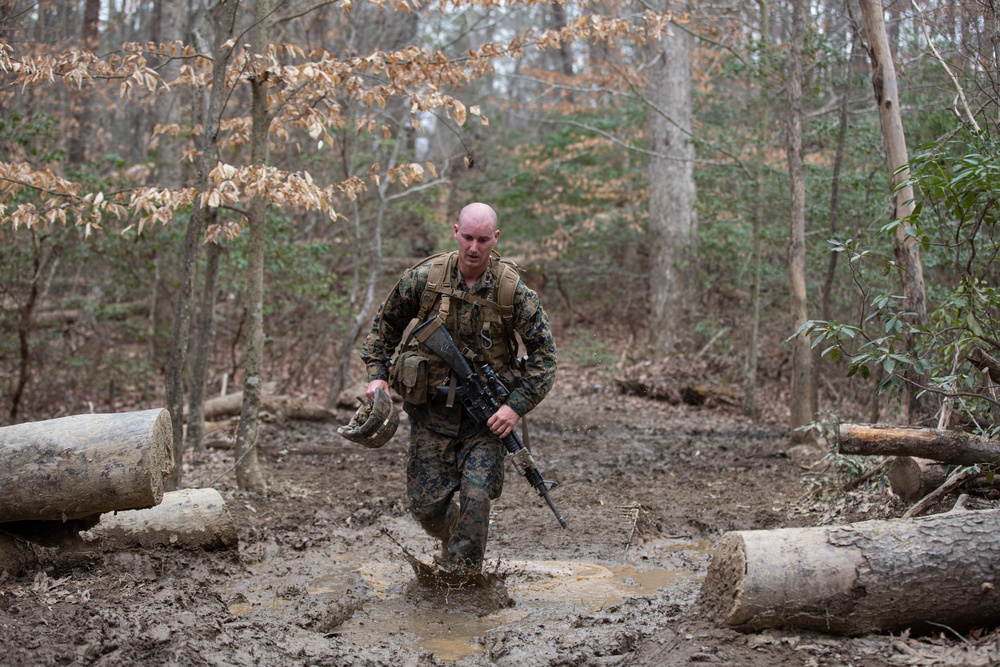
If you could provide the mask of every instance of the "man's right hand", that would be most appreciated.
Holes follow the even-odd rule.
[[[381,389],[389,395],[389,385],[385,380],[377,379],[370,382],[367,389],[366,394],[369,401],[374,401],[377,389]]]

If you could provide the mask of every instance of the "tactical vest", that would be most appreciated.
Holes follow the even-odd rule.
[[[452,273],[457,263],[458,253],[454,251],[431,256],[417,264],[414,268],[431,261],[426,286],[422,293],[416,323],[421,323],[434,316],[440,317],[475,369],[485,363],[509,381],[516,381],[517,375],[512,358],[518,351],[519,342],[513,326],[514,312],[514,295],[519,278],[516,266],[511,262],[491,256],[488,268],[493,277],[493,285],[486,299],[468,292],[459,272],[458,284],[452,283]],[[408,402],[420,404],[426,400],[424,394],[433,393],[436,386],[455,383],[445,362],[407,337],[392,371],[393,386]],[[458,336],[461,327],[457,309],[452,309],[452,299],[457,299],[479,306],[479,332],[474,336],[475,344],[471,349]]]

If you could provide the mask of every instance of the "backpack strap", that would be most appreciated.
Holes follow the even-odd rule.
[[[498,308],[500,312],[504,330],[509,343],[508,347],[513,360],[518,352],[520,340],[514,329],[514,298],[517,285],[520,279],[518,269],[514,262],[500,259],[498,253],[494,250],[498,270],[493,271],[498,274],[496,291],[491,295],[495,300],[479,298],[455,287],[452,283],[452,273],[459,254],[455,251],[440,253],[427,258],[416,264],[413,269],[431,261],[426,285],[421,295],[420,305],[416,320],[420,322],[425,320],[438,295],[441,294],[441,302],[438,312],[442,322],[446,322],[450,309],[450,300],[453,295],[468,302]]]
[[[514,298],[517,286],[520,279],[518,267],[513,261],[500,259],[498,252],[496,257],[499,270],[497,279],[496,304],[499,308],[504,329],[508,342],[508,347],[511,357],[512,366],[516,368],[516,362],[521,343],[520,337],[514,329]]]
[[[501,314],[506,329],[513,330],[514,304],[514,297],[517,285],[519,281],[519,274],[516,265],[507,260],[501,260],[500,264],[502,268],[498,281],[497,298],[497,302],[500,306]]]
[[[417,319],[423,322],[438,293],[442,294],[442,322],[447,318],[450,302],[450,296],[454,290],[451,281],[451,270],[457,257],[457,251],[435,254],[414,266],[415,268],[431,260],[431,264],[425,288],[422,293]]]

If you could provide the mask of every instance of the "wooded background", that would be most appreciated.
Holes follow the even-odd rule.
[[[758,386],[778,386],[790,428],[818,426],[864,403],[862,420],[958,426],[993,436],[1000,378],[996,232],[1000,179],[995,142],[1000,116],[1000,12],[995,2],[719,2],[318,1],[2,0],[0,9],[0,425],[90,411],[167,406],[174,421],[175,458],[199,441],[203,397],[243,390],[236,455],[252,454],[263,387],[329,404],[362,379],[356,349],[378,303],[401,269],[433,252],[452,248],[451,226],[464,203],[486,200],[500,213],[502,254],[516,260],[552,315],[561,357],[622,372],[634,363],[662,369],[706,353],[722,361],[722,380],[740,389],[745,413],[759,414]],[[240,469],[241,487],[261,484],[251,455]]]

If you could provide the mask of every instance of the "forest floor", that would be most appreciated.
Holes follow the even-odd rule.
[[[185,487],[215,487],[224,495],[240,536],[238,550],[211,553],[160,549],[107,553],[103,561],[68,571],[42,571],[0,578],[0,663],[11,665],[222,665],[268,667],[295,665],[512,665],[664,665],[699,663],[769,667],[816,665],[998,665],[1000,644],[995,633],[845,637],[784,630],[741,635],[703,614],[698,597],[717,539],[726,531],[831,524],[899,516],[905,508],[886,491],[874,486],[851,492],[835,492],[824,448],[794,444],[786,429],[740,417],[735,406],[709,401],[699,407],[623,395],[604,374],[580,368],[565,371],[553,392],[530,417],[530,439],[540,471],[560,483],[551,495],[569,525],[565,531],[520,475],[508,466],[506,486],[492,513],[487,568],[493,584],[485,588],[438,588],[420,585],[400,546],[427,563],[438,548],[406,513],[404,481],[406,423],[384,448],[370,451],[338,437],[335,423],[278,421],[262,425],[258,456],[270,490],[253,494],[236,490],[231,450],[209,449],[189,454],[184,471]]]

